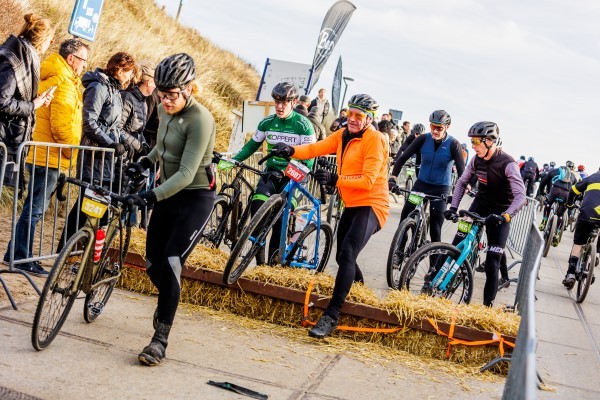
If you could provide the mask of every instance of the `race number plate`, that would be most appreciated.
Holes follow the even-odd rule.
[[[459,220],[458,223],[458,230],[459,232],[468,233],[470,230],[473,224],[463,220]]]
[[[296,182],[303,182],[309,172],[309,168],[303,164],[292,159],[289,163],[284,172],[285,176]]]
[[[408,198],[408,201],[413,204],[418,205],[423,203],[423,197],[418,194],[415,193],[411,193]]]
[[[81,208],[81,211],[91,217],[97,218],[101,218],[105,213],[108,208],[109,201],[107,198],[97,194],[90,189],[86,189],[84,197]]]

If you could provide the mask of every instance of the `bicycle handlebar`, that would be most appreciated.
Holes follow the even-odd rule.
[[[60,173],[58,180],[58,184],[56,190],[56,196],[59,201],[65,201],[66,197],[64,194],[64,187],[66,183],[69,183],[77,185],[81,187],[88,188],[99,194],[108,196],[112,199],[125,205],[126,204],[126,196],[122,196],[118,194],[114,193],[103,187],[98,185],[85,182],[75,178],[65,176],[65,173]]]
[[[260,175],[264,175],[266,173],[264,172],[259,170],[240,161],[238,161],[234,159],[226,159],[226,161],[230,162],[236,166],[246,170],[248,170],[256,174]],[[215,151],[213,151],[213,163],[216,164],[221,160],[225,159],[226,158],[222,154]]]
[[[465,216],[470,218],[475,222],[485,222],[486,218],[483,218],[476,213],[466,210],[460,210],[458,213],[460,217],[465,217]]]
[[[431,195],[419,192],[413,192],[409,190],[403,189],[399,187],[397,187],[393,190],[394,194],[400,194],[404,193],[405,195],[409,195],[413,193],[428,200],[441,200],[445,201],[450,197],[445,195],[437,196]]]

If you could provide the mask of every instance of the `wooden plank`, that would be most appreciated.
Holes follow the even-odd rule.
[[[222,272],[215,271],[202,268],[196,269],[185,266],[182,271],[183,277],[233,289],[276,298],[299,304],[304,304],[306,293],[300,290],[248,279],[242,277],[233,285],[224,285]],[[426,319],[411,322],[399,319],[398,316],[383,309],[362,304],[354,303],[346,301],[340,311],[344,314],[399,326],[403,326],[436,334],[436,328]],[[478,330],[473,328],[455,325],[454,330],[454,338],[471,341],[492,340],[494,333]],[[145,267],[145,261],[139,254],[128,253],[125,263],[138,267]],[[321,297],[311,293],[310,300],[315,308],[326,309],[330,299]],[[438,328],[443,332],[450,332],[450,323],[437,321]],[[504,336],[505,339],[514,343],[517,338],[510,336]]]

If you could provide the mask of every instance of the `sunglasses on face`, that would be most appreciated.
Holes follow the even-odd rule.
[[[355,119],[361,121],[365,120],[367,116],[368,115],[359,111],[348,111],[347,114],[347,118],[350,119]]]
[[[471,144],[474,145],[478,145],[487,140],[491,140],[487,138],[480,138],[474,137],[472,138],[471,139]]]
[[[173,92],[164,92],[158,91],[158,96],[161,101],[168,100],[170,101],[174,101],[178,99],[182,92],[183,91]]]
[[[443,131],[445,127],[443,125],[437,126],[439,125],[432,125],[430,126],[432,131]]]

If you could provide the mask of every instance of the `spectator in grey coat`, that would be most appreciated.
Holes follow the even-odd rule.
[[[323,88],[321,88],[318,93],[318,96],[311,102],[309,110],[312,110],[313,107],[317,107],[317,117],[322,124],[329,112],[330,106],[329,100],[325,96],[327,91]]]

